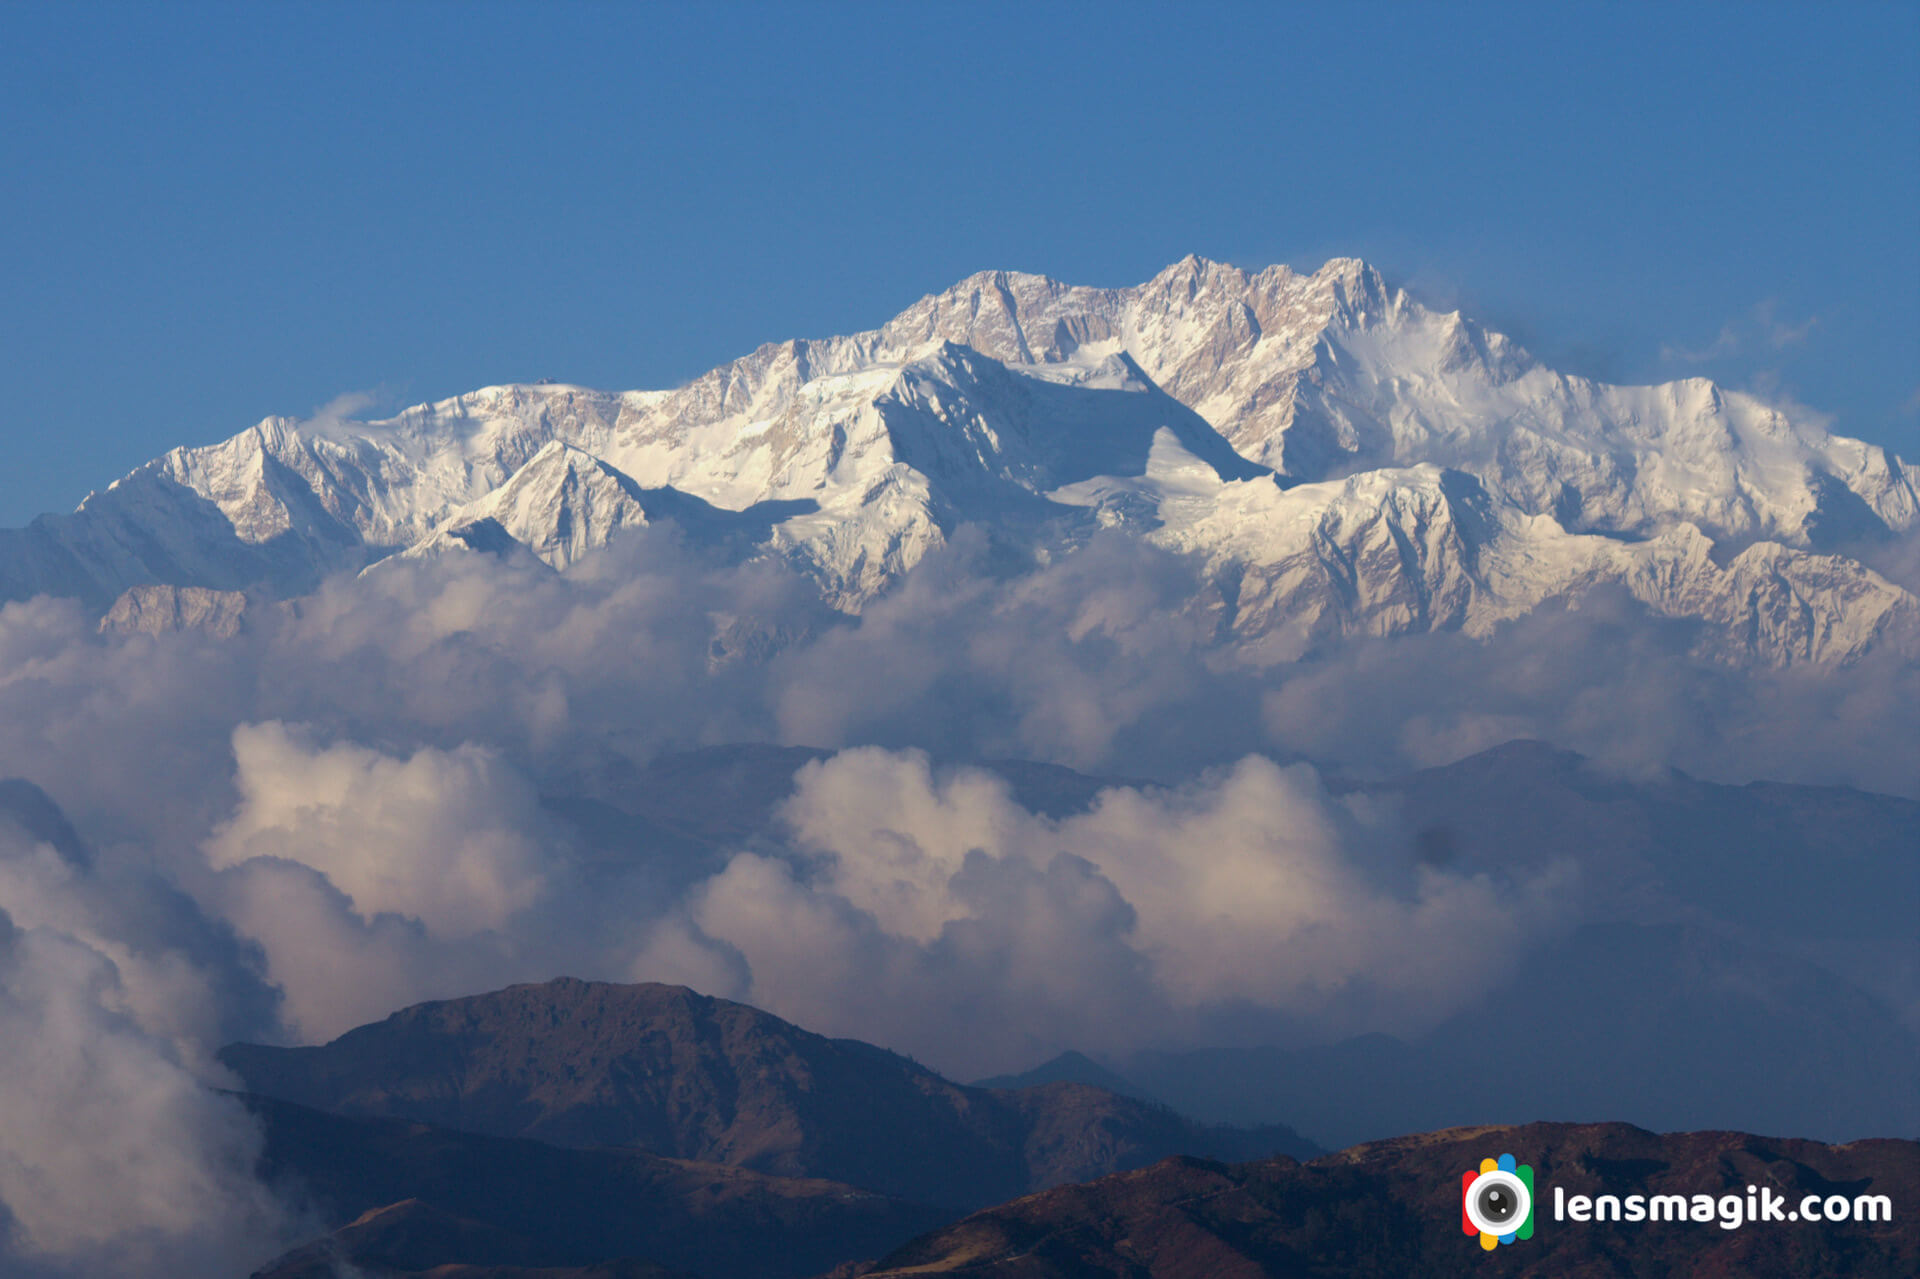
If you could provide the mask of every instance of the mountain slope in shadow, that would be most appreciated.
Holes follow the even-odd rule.
[[[958,1085],[904,1057],[867,1044],[818,1036],[751,1007],[663,984],[619,985],[562,979],[465,998],[417,1005],[316,1048],[278,1048],[235,1043],[220,1054],[252,1092],[343,1115],[405,1119],[494,1136],[529,1138],[569,1147],[633,1147],[664,1156],[736,1166],[782,1177],[822,1177],[917,1202],[968,1210],[1044,1187],[1142,1165],[1172,1153],[1237,1158],[1318,1152],[1289,1129],[1233,1130],[1199,1125],[1159,1105],[1073,1082],[1002,1092]]]
[[[349,1118],[250,1094],[245,1100],[265,1130],[263,1177],[305,1202],[334,1231],[259,1270],[262,1279],[328,1279],[351,1266],[369,1274],[406,1273],[455,1264],[493,1267],[580,1268],[619,1258],[635,1275],[663,1279],[671,1272],[694,1272],[711,1279],[791,1279],[860,1256],[872,1256],[952,1217],[950,1213],[824,1180],[774,1177],[738,1168],[665,1158],[634,1150],[561,1148],[536,1141],[483,1136],[405,1120]]]

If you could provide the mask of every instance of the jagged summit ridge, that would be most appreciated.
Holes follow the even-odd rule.
[[[218,445],[169,452],[62,516],[0,534],[0,595],[75,593],[102,607],[130,586],[156,583],[285,596],[396,554],[519,548],[559,570],[658,517],[796,562],[836,607],[856,612],[967,521],[989,524],[1008,539],[1070,546],[1084,529],[1118,528],[1201,559],[1231,590],[1219,631],[1254,660],[1283,660],[1348,635],[1459,627],[1478,633],[1546,601],[1619,585],[1660,613],[1709,622],[1713,652],[1734,661],[1848,660],[1874,645],[1914,643],[1916,601],[1845,554],[1860,539],[1916,536],[1920,499],[1900,459],[1703,380],[1620,388],[1558,373],[1460,313],[1431,310],[1357,259],[1335,259],[1311,274],[1276,265],[1256,272],[1191,256],[1134,288],[1088,288],[1018,271],[977,273],[863,334],[770,344],[674,390],[616,393],[552,384],[492,386],[369,423],[268,420]]]

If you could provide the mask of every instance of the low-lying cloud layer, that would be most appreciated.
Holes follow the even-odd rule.
[[[1065,1047],[1104,1051],[1424,1028],[1490,989],[1579,908],[1579,872],[1559,865],[1510,881],[1413,863],[1393,822],[1327,782],[1446,761],[1519,736],[1544,738],[1632,774],[1677,766],[1718,780],[1805,779],[1920,795],[1920,671],[1894,664],[1739,674],[1692,658],[1689,630],[1605,595],[1515,621],[1484,642],[1453,635],[1358,641],[1314,661],[1253,672],[1216,645],[1188,563],[1134,543],[1100,541],[1046,565],[1007,565],[986,537],[965,530],[856,621],[824,613],[807,587],[775,567],[704,561],[656,528],[565,576],[472,554],[393,566],[286,606],[253,608],[239,637],[101,635],[77,606],[44,599],[0,606],[0,773],[39,783],[73,819],[87,848],[62,853],[44,831],[8,828],[0,860],[0,1192],[8,1267],[32,1273],[240,1274],[285,1235],[290,1217],[249,1175],[258,1138],[210,1059],[231,1038],[323,1039],[410,1002],[555,976],[671,980],[751,1000],[812,1028],[882,1041],[961,1076],[1023,1066]],[[778,741],[841,751],[803,770],[772,831],[705,864],[640,841],[610,859],[542,805],[541,796],[578,792],[609,761],[729,741]],[[1024,757],[1172,785],[1111,787],[1086,813],[1050,817],[1024,807],[995,775],[935,761]]]
[[[793,837],[792,860],[743,852],[689,897],[684,922],[668,921],[634,975],[681,981],[732,975],[729,993],[831,1032],[885,1040],[965,1076],[1012,1068],[1070,1044],[1118,1053],[1153,1045],[1271,1033],[1290,1024],[1337,1030],[1424,1028],[1510,972],[1525,943],[1559,923],[1575,882],[1569,867],[1511,885],[1419,867],[1391,876],[1367,865],[1378,817],[1329,797],[1311,766],[1280,767],[1257,756],[1179,790],[1108,789],[1085,814],[1054,821],[1021,808],[1002,779],[975,769],[935,772],[924,753],[857,748],[803,769],[783,815]]]

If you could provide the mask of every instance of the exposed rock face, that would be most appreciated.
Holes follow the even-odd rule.
[[[124,592],[102,618],[99,625],[101,632],[158,634],[196,629],[218,638],[230,638],[239,633],[249,603],[244,593],[188,586],[150,585],[133,587]]]

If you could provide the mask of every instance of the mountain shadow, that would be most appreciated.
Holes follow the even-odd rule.
[[[872,1256],[951,1217],[949,1213],[823,1180],[772,1177],[738,1168],[663,1158],[635,1150],[570,1150],[530,1140],[489,1137],[403,1120],[347,1118],[253,1095],[244,1099],[265,1130],[262,1177],[303,1201],[334,1231],[258,1270],[261,1279],[334,1279],[335,1274],[441,1273],[439,1266],[585,1268],[619,1257],[629,1260],[593,1273],[661,1279],[689,1271],[711,1279],[792,1279],[855,1257]]]
[[[1243,1158],[1277,1152],[1308,1154],[1318,1149],[1279,1126],[1252,1131],[1207,1127],[1154,1104],[1072,1082],[1004,1092],[957,1085],[904,1057],[864,1043],[815,1035],[751,1007],[660,984],[626,986],[562,979],[468,998],[417,1005],[318,1047],[282,1048],[235,1043],[219,1054],[253,1092],[344,1115],[388,1117],[575,1147],[622,1146],[786,1177],[823,1177],[909,1200],[963,1209],[1181,1153]]]

